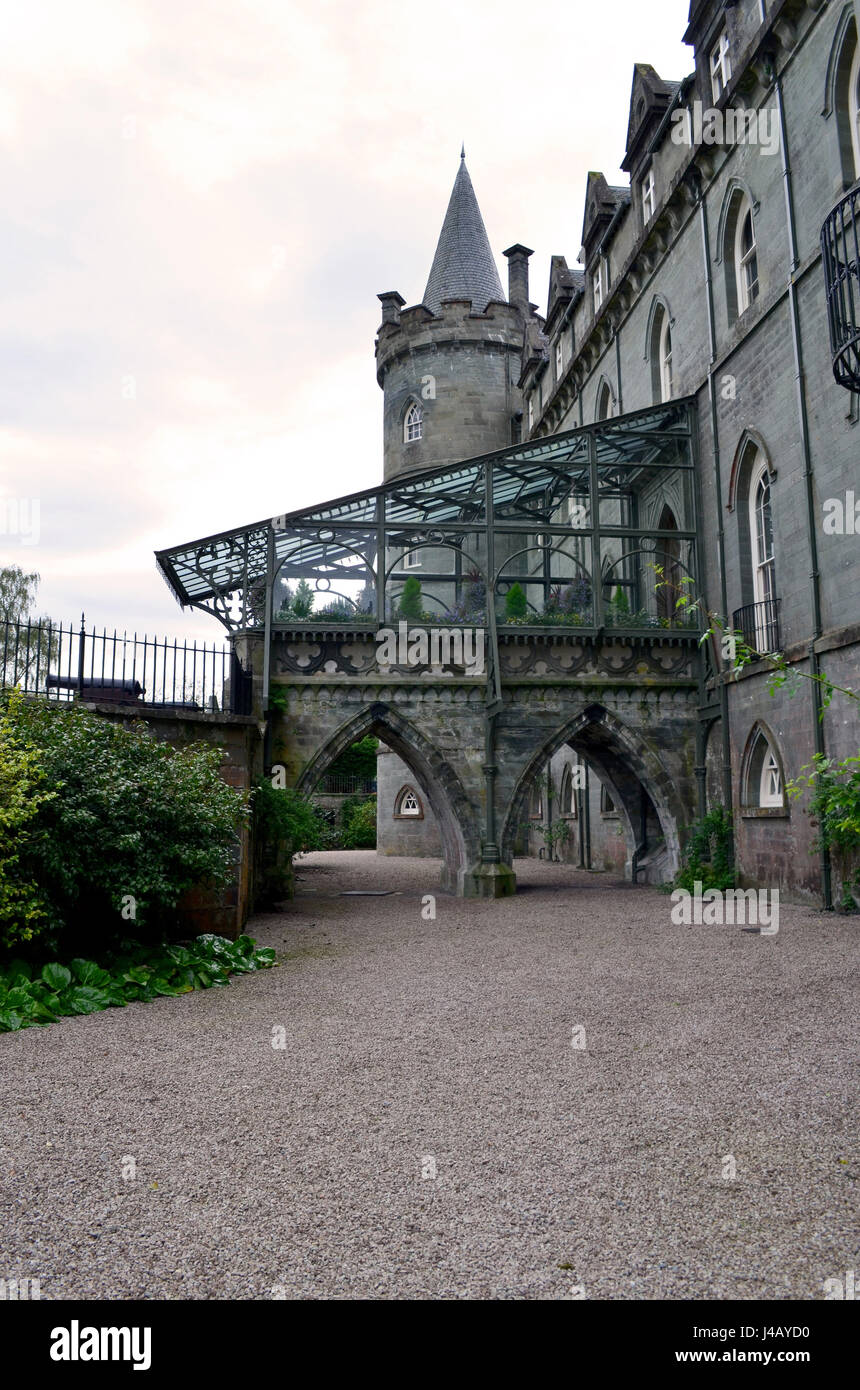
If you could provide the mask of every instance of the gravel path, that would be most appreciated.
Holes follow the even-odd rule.
[[[504,902],[471,903],[438,895],[436,921],[421,919],[421,896],[435,891],[437,865],[354,852],[310,856],[301,867],[300,894],[284,913],[256,917],[251,934],[279,951],[281,967],[200,994],[142,1004],[0,1038],[0,1243],[3,1277],[40,1276],[44,1298],[567,1298],[583,1285],[587,1298],[822,1298],[822,1281],[858,1267],[852,1064],[856,1049],[856,923],[783,905],[779,935],[765,938],[735,928],[675,927],[665,895],[566,867],[518,861],[522,893]],[[396,889],[386,897],[340,897],[341,890]],[[723,1178],[723,1156],[734,1156],[737,1177]],[[582,1026],[585,1048],[572,1046],[573,1028]],[[271,1045],[279,1026],[286,1046]]]

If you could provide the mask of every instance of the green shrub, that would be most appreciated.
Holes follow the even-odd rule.
[[[0,951],[31,940],[48,927],[51,920],[50,905],[30,867],[38,857],[40,839],[39,820],[42,812],[58,793],[49,789],[38,751],[15,746],[5,735],[5,715],[0,721]],[[13,697],[16,701],[22,698],[19,694]]]
[[[253,806],[255,841],[255,907],[269,907],[280,898],[292,896],[294,885],[293,857],[297,854],[330,847],[332,837],[331,830],[316,806],[305,796],[293,788],[278,788],[266,777],[256,784],[253,794]]]
[[[409,576],[406,580],[399,601],[398,613],[400,617],[406,620],[419,622],[423,620],[422,595],[421,584],[416,576]]]
[[[67,965],[53,962],[40,966],[18,959],[0,972],[0,1033],[58,1021],[61,1017],[88,1014],[111,1007],[122,1007],[130,1001],[149,1001],[160,996],[172,996],[217,985],[227,985],[231,974],[249,973],[275,964],[274,949],[256,949],[253,939],[244,935],[233,941],[214,935],[201,935],[187,946],[165,943],[146,948],[136,943],[125,943],[118,952],[105,957],[102,964],[82,958],[71,959]]]
[[[346,804],[344,808],[343,829],[341,836],[341,843],[344,849],[356,849],[375,848],[377,840],[377,799],[373,797],[350,805]]]
[[[787,785],[788,797],[793,800],[809,789],[812,795],[807,811],[818,831],[810,852],[826,850],[832,857],[841,885],[840,909],[851,913],[857,909],[854,893],[860,886],[860,755],[850,756],[842,760],[829,759],[823,754],[816,754],[812,763],[804,766],[799,776]]]
[[[513,582],[505,597],[505,620],[520,620],[526,617],[527,611],[527,602],[525,594],[519,582]]]
[[[685,851],[683,864],[673,886],[693,892],[696,881],[702,883],[702,892],[712,889],[724,891],[735,887],[735,877],[732,865],[732,818],[719,803],[713,807],[704,818],[693,825]]]
[[[59,706],[13,692],[0,701],[0,740],[5,746],[4,758],[29,754],[39,762],[41,787],[51,790],[39,796],[37,811],[17,839],[14,861],[3,866],[7,895],[36,885],[43,901],[42,929],[73,930],[95,940],[133,919],[137,931],[164,929],[174,924],[176,906],[183,893],[198,883],[223,888],[233,876],[238,832],[245,817],[245,797],[221,779],[221,750],[197,745],[177,750],[154,737],[143,723],[124,727],[72,705]]]

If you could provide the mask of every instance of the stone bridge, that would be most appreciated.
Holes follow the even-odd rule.
[[[517,445],[455,465],[404,474],[372,489],[158,553],[158,564],[178,599],[218,617],[229,629],[237,657],[254,677],[254,710],[266,735],[265,763],[285,765],[293,785],[311,792],[339,752],[368,732],[376,735],[408,765],[438,819],[444,852],[444,887],[459,894],[499,896],[515,890],[511,860],[530,789],[552,755],[567,743],[593,767],[617,806],[626,838],[628,875],[653,880],[675,873],[685,826],[704,805],[705,655],[698,645],[701,629],[695,405],[688,399]],[[392,626],[481,639],[486,661],[467,665],[429,654],[382,653],[379,635]]]
[[[283,695],[287,709],[273,717],[271,761],[285,765],[290,783],[311,793],[332,762],[357,739],[372,733],[406,762],[436,815],[443,843],[442,889],[466,896],[498,896],[515,891],[512,852],[534,782],[554,753],[566,743],[587,760],[613,795],[627,842],[627,874],[634,878],[644,856],[659,851],[660,877],[670,877],[677,871],[683,829],[696,814],[699,682],[696,643],[688,634],[623,641],[578,641],[553,635],[498,641],[502,700],[489,715],[484,680],[440,676],[407,669],[379,670],[371,634],[275,633],[270,680]]]

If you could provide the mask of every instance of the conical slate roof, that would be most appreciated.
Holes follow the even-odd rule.
[[[465,164],[465,157],[462,153],[460,166],[453,188],[422,302],[432,313],[438,313],[444,299],[471,299],[474,312],[483,312],[490,301],[506,301],[472,183]]]

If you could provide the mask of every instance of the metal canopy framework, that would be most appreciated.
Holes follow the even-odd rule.
[[[157,552],[157,564],[178,601],[214,615],[232,632],[276,626],[360,628],[399,617],[405,584],[414,577],[421,583],[421,617],[443,623],[601,628],[691,627],[686,607],[675,603],[684,581],[696,587],[695,406],[691,397],[530,442],[444,468],[401,476],[380,487]]]

